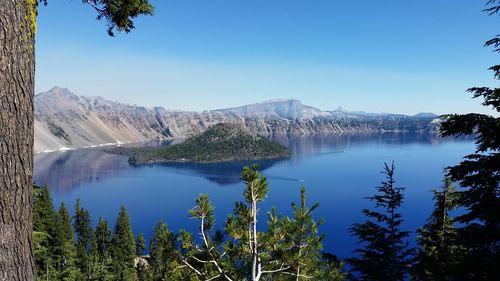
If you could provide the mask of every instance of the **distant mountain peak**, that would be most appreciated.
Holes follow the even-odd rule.
[[[300,100],[296,99],[272,99],[260,103],[260,104],[273,103],[293,103],[302,104]],[[257,104],[259,104],[258,102]]]
[[[414,115],[413,116],[413,117],[420,118],[435,118],[439,117],[439,115],[429,112],[422,112],[418,113]]]
[[[347,112],[343,107],[340,106],[338,107],[333,111],[338,112]]]
[[[49,90],[45,92],[39,93],[41,95],[75,95],[67,88],[56,86],[55,86]]]
[[[263,102],[251,104],[238,107],[215,110],[224,113],[229,113],[244,116],[259,116],[276,117],[290,119],[311,118],[328,114],[316,108],[302,104],[298,99],[274,99]]]

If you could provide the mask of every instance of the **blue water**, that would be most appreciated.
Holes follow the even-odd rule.
[[[374,188],[385,178],[381,173],[384,162],[395,162],[396,169],[395,176],[397,185],[405,187],[405,201],[402,210],[405,221],[404,227],[413,232],[422,225],[433,207],[431,189],[441,185],[443,169],[447,166],[457,164],[465,154],[473,152],[474,144],[469,140],[440,139],[426,136],[383,134],[382,135],[313,137],[277,140],[288,146],[293,155],[289,160],[259,162],[263,174],[268,177],[270,187],[268,197],[260,207],[260,228],[264,229],[266,212],[275,206],[283,215],[291,214],[290,202],[298,202],[300,186],[306,186],[308,204],[319,201],[321,206],[315,213],[316,219],[323,218],[325,222],[319,230],[326,235],[325,250],[342,257],[349,257],[357,242],[349,234],[347,230],[352,223],[363,221],[360,210],[373,205],[363,197],[373,194]],[[197,222],[188,218],[187,209],[194,207],[194,199],[201,193],[207,193],[215,206],[216,227],[223,228],[226,215],[231,213],[234,202],[242,200],[244,186],[239,179],[242,165],[252,164],[244,162],[215,164],[168,164],[133,167],[129,165],[125,156],[108,154],[95,148],[72,151],[40,154],[35,155],[35,184],[48,183],[57,206],[62,202],[72,207],[79,197],[84,208],[88,208],[95,224],[101,215],[113,224],[120,206],[125,205],[130,213],[135,234],[144,233],[146,237],[150,237],[154,224],[161,218],[167,223],[171,231],[186,229],[196,233]]]

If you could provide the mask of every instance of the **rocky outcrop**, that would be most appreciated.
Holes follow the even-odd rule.
[[[76,96],[67,89],[55,87],[47,92],[35,95],[35,152],[47,151],[144,141],[162,138],[185,138],[201,133],[214,124],[223,123],[236,123],[244,125],[251,132],[268,136],[289,136],[322,135],[348,133],[396,132],[400,131],[421,133],[436,132],[440,122],[434,115],[411,116],[392,114],[370,114],[359,112],[347,112],[340,108],[334,111],[322,111],[316,108],[302,104],[296,100],[276,100],[234,108],[199,112],[169,110],[162,107],[149,108],[109,101],[99,97]]]

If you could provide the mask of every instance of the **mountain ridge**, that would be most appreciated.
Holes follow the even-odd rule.
[[[342,110],[324,111],[302,103],[297,99],[283,100],[273,100],[243,106],[199,112],[167,109],[161,106],[149,107],[110,101],[98,96],[78,96],[66,88],[55,87],[48,91],[35,95],[35,152],[59,150],[143,141],[164,138],[185,138],[201,133],[211,126],[220,123],[240,123],[251,132],[266,136],[286,136],[323,135],[345,133],[408,132],[424,133],[435,132],[440,122],[435,116],[424,112],[422,116],[411,116],[399,114],[364,114]]]

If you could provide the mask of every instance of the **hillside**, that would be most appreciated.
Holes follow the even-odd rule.
[[[160,107],[151,108],[135,105],[130,105],[106,100],[100,97],[77,96],[66,89],[56,87],[48,91],[35,96],[35,152],[58,150],[134,142],[164,138],[185,138],[200,134],[213,125],[220,123],[230,123],[239,124],[253,133],[266,136],[297,136],[318,135],[372,133],[392,132],[433,133],[439,128],[440,120],[429,114],[411,116],[396,114],[382,114],[358,112],[349,112],[342,109],[331,111],[325,111],[303,104],[296,100],[276,100],[233,108],[199,112],[171,110]]]
[[[287,148],[264,137],[251,133],[241,125],[222,123],[211,127],[199,135],[187,139],[181,143],[163,147],[131,148],[119,147],[109,150],[112,152],[130,155],[129,162],[133,164],[142,164],[146,163],[167,161],[184,162],[220,162],[240,160],[251,160],[272,159],[281,158],[289,156]]]

